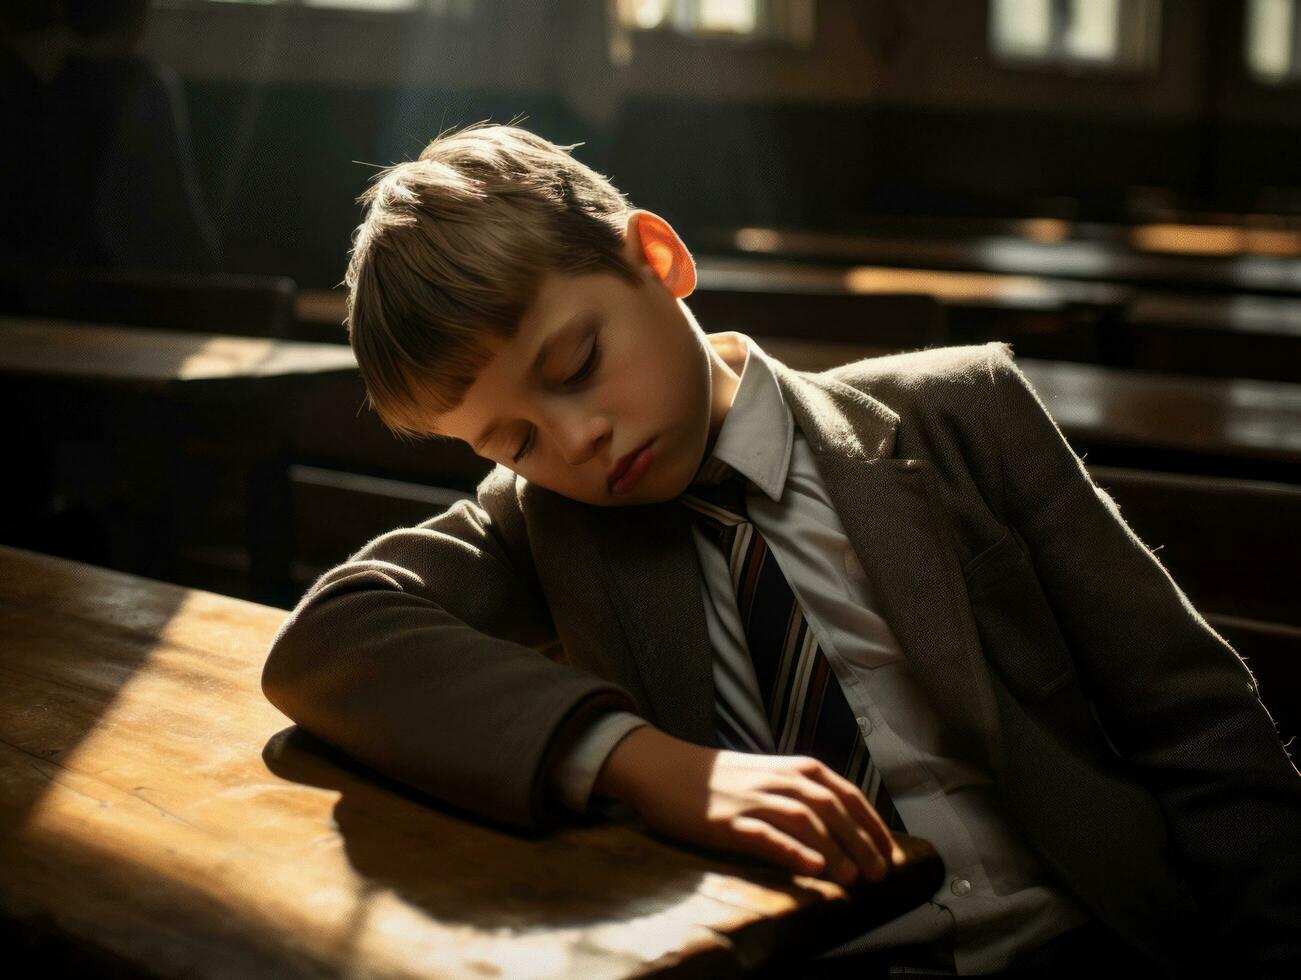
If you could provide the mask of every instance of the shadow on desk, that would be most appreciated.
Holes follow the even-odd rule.
[[[447,926],[467,925],[478,931],[532,932],[588,928],[672,912],[711,890],[704,885],[722,871],[771,888],[790,890],[793,875],[769,864],[668,840],[638,825],[634,836],[618,823],[575,816],[574,826],[529,835],[428,797],[373,770],[296,726],[277,732],[266,744],[262,757],[270,771],[285,780],[340,792],[332,816],[350,865],[364,881],[362,893],[392,894]],[[884,883],[861,882],[848,892],[850,901],[826,903],[816,917],[766,916],[727,936],[733,946],[732,955],[698,957],[682,975],[709,977],[737,975],[738,961],[745,975],[762,964],[764,977],[784,964],[793,965],[926,901],[943,881],[943,866],[929,841],[901,836],[900,843],[910,859]],[[558,894],[558,883],[568,880],[581,886]],[[545,846],[529,846],[545,837]]]

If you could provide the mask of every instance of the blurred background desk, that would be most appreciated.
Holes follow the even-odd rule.
[[[215,502],[242,514],[248,559],[246,571],[248,594],[265,601],[292,602],[296,588],[291,579],[292,531],[288,438],[292,408],[314,386],[357,373],[351,351],[336,346],[207,334],[186,334],[109,325],[4,317],[0,319],[0,375],[5,381],[0,399],[5,418],[23,423],[4,427],[0,443],[20,479],[6,482],[3,499],[3,539],[12,543],[66,541],[65,546],[165,578],[174,578],[180,566],[182,540]],[[221,459],[215,483],[183,479],[187,458]],[[96,497],[114,513],[97,515],[89,500]]]

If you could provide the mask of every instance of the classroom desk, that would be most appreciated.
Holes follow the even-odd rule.
[[[1037,243],[1082,242],[1099,243],[1125,253],[1222,258],[1256,255],[1290,258],[1301,257],[1301,224],[1293,215],[1226,214],[1222,211],[1208,212],[1179,211],[1163,208],[1159,211],[1106,221],[1085,220],[1047,215],[999,218],[986,216],[901,213],[840,213],[840,231],[862,236],[936,240],[977,240],[987,238],[1012,238]],[[705,231],[712,238],[725,240],[736,231],[716,228]]]
[[[307,374],[355,370],[355,362],[350,353],[331,345],[217,334],[194,334],[155,329],[39,318],[0,316],[0,330],[5,341],[0,347],[0,373],[21,377],[40,377],[89,385],[128,387],[143,391],[162,391],[202,382],[204,394],[221,395],[228,387]]]
[[[23,488],[7,487],[5,494],[27,493],[26,501],[8,500],[13,514],[44,506],[53,467],[53,441],[62,438],[98,440],[121,448],[112,463],[124,466],[130,454],[144,467],[131,490],[143,523],[139,569],[166,578],[174,573],[175,521],[186,502],[176,499],[175,478],[178,459],[190,450],[217,457],[244,475],[249,594],[266,601],[293,602],[289,568],[292,549],[287,470],[291,407],[321,385],[357,373],[351,350],[334,345],[16,317],[0,317],[0,402],[10,418],[27,418],[28,426],[10,428],[0,438],[23,467]]]
[[[709,256],[697,259],[698,288],[687,301],[708,329],[740,329],[755,334],[887,344],[877,327],[879,297],[903,293],[930,296],[942,307],[948,327],[943,343],[959,344],[1004,338],[1032,356],[1117,367],[1212,376],[1301,382],[1301,299],[1284,297],[1160,291],[1121,284],[1017,274],[801,262]],[[900,326],[885,334],[900,338],[897,349],[930,346],[923,321],[911,334]]]
[[[949,239],[926,235],[826,232],[787,228],[747,227],[706,231],[696,237],[696,249],[729,251],[757,256],[1035,276],[1046,276],[1211,292],[1252,293],[1295,296],[1301,289],[1301,258],[1291,255],[1233,254],[1164,254],[1098,240],[1071,240],[1039,241],[1014,235],[991,234]]]
[[[927,841],[899,834],[909,860],[884,882],[844,890],[833,883],[674,845],[622,819],[599,819],[532,836],[509,832],[444,807],[345,759],[294,728],[260,693],[260,668],[285,611],[0,546],[0,937],[8,953],[38,954],[48,973],[220,977],[530,977],[725,976],[808,957],[926,900],[943,881],[943,866]]]
[[[1032,358],[1014,358],[1075,450],[1090,452],[1089,461],[1143,468],[1301,484],[1301,384],[1247,379],[1213,379]],[[764,350],[790,366],[809,371],[825,370],[860,358],[883,356],[890,352],[863,345],[765,337],[759,340]]]

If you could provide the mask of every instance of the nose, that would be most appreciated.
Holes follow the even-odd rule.
[[[552,432],[563,458],[571,466],[580,466],[598,452],[602,440],[608,437],[610,430],[609,421],[599,415],[572,413],[558,415],[552,422]]]

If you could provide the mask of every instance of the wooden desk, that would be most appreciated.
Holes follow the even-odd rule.
[[[1291,297],[1166,293],[1136,290],[1116,330],[1116,344],[1132,364],[1154,370],[1222,377],[1239,377],[1301,382],[1301,300]]]
[[[906,234],[826,232],[783,228],[717,229],[694,237],[697,250],[726,250],[753,256],[1034,276],[1045,276],[1197,291],[1294,295],[1301,290],[1301,259],[1291,255],[1229,254],[1163,254],[1106,241],[1065,239],[1043,242],[1018,236],[998,234],[951,238]]]
[[[354,372],[357,364],[350,350],[333,345],[216,334],[196,334],[95,323],[7,316],[0,318],[0,374],[18,377],[39,377],[91,385],[131,386],[143,390],[159,390],[204,381],[203,394],[217,395],[233,388],[248,388],[268,379],[323,373]]]
[[[175,573],[176,520],[183,505],[175,491],[178,460],[188,452],[202,452],[243,474],[246,501],[246,548],[249,556],[248,589],[259,600],[291,604],[296,596],[288,573],[292,547],[287,462],[291,407],[321,385],[357,374],[351,349],[341,346],[0,316],[0,405],[8,417],[28,420],[24,427],[8,427],[0,442],[22,466],[22,487],[7,486],[4,493],[7,520],[44,506],[50,491],[53,443],[59,439],[94,439],[121,449],[111,464],[122,467],[133,454],[142,468],[130,491],[141,529],[135,532],[143,547],[123,566],[168,579]],[[28,495],[24,500],[13,499],[20,490]]]
[[[0,546],[0,936],[8,949],[49,941],[36,951],[51,968],[193,977],[612,977],[663,975],[722,977],[830,947],[928,898],[943,881],[943,867],[926,841],[898,836],[911,859],[884,883],[845,891],[830,882],[678,848],[616,821],[574,825],[532,840],[464,818],[338,756],[296,730],[260,693],[259,679],[265,651],[286,614],[280,610]]]
[[[1017,356],[1015,360],[1075,449],[1103,454],[1111,461],[1145,468],[1301,483],[1301,385],[1282,382],[1183,376]],[[765,337],[758,340],[765,351],[792,367],[812,371],[825,370],[860,358],[884,356],[892,352],[871,346]]]
[[[709,330],[740,329],[754,336],[779,335],[817,340],[842,340],[901,349],[1006,339],[1036,357],[1195,375],[1301,382],[1301,300],[1280,297],[1167,292],[1120,284],[1031,275],[858,265],[843,266],[763,259],[704,256],[697,259],[699,286],[687,302]],[[943,310],[948,329],[941,335],[929,340],[924,315],[904,309],[899,312],[914,319],[914,329],[878,329],[874,304],[900,292],[933,297]]]

